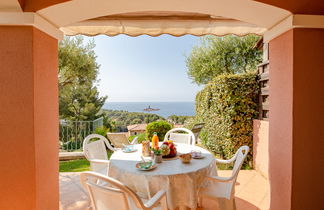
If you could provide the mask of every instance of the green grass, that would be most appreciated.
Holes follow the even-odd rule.
[[[89,171],[90,169],[90,162],[85,159],[75,159],[77,160],[61,161],[60,160],[59,167],[59,172],[76,172]]]
[[[59,172],[78,172],[89,171],[90,169],[90,165],[89,161],[88,161],[84,158],[80,159],[65,161],[60,161],[59,166]],[[113,152],[109,150],[108,149],[107,154],[109,159]]]

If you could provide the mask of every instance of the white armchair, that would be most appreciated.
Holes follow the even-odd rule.
[[[163,210],[167,210],[166,191],[162,190],[156,193],[151,199],[144,203],[143,202],[138,195],[125,185],[117,180],[97,173],[91,172],[85,172],[81,173],[80,177],[82,185],[87,189],[91,202],[91,209],[96,210],[136,210],[140,209],[145,210],[151,210],[161,206]],[[99,180],[100,182],[107,183],[104,185],[100,185],[92,180]]]
[[[83,142],[83,151],[84,155],[86,158],[90,163],[91,170],[102,174],[107,175],[108,172],[109,162],[107,154],[106,147],[107,146],[109,150],[115,151],[116,149],[112,147],[108,141],[104,136],[96,134],[91,134],[86,137]],[[98,139],[100,140],[90,141],[94,139]]]
[[[133,145],[138,143],[138,137],[135,137],[131,143],[129,141],[125,133],[107,133],[107,136],[109,140],[113,145],[116,148],[121,148],[125,145]]]
[[[199,192],[199,199],[201,205],[202,199],[206,197],[207,198],[217,200],[219,204],[220,209],[225,210],[229,210],[236,209],[235,200],[234,193],[235,195],[235,185],[238,174],[245,159],[249,151],[249,146],[241,146],[238,150],[234,156],[228,160],[222,160],[216,159],[216,163],[229,164],[235,161],[231,176],[229,177],[209,176],[205,177],[210,181],[210,183],[207,188],[202,188]]]
[[[194,145],[196,141],[195,138],[195,137],[192,131],[188,129],[184,128],[175,128],[168,131],[165,136],[164,141],[171,139],[172,140],[176,143],[182,143]],[[183,132],[187,132],[185,133],[176,133],[180,131]]]

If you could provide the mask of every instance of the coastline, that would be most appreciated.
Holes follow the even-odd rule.
[[[163,117],[166,118],[172,115],[183,116],[194,116],[195,114],[195,102],[106,102],[103,107],[102,109],[115,110],[119,110],[131,112],[135,112],[146,113],[155,114]],[[149,107],[149,106],[154,109],[158,109],[160,110],[152,111],[145,111],[143,110]]]

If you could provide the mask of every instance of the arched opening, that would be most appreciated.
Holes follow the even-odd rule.
[[[251,204],[246,204],[249,202],[241,200],[240,203],[240,205],[247,205],[251,207],[251,206],[255,207]],[[242,182],[242,184],[243,184],[243,183]]]

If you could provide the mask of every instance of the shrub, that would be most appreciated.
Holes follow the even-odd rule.
[[[156,132],[158,136],[160,141],[163,141],[164,139],[165,134],[172,128],[172,125],[166,121],[156,121],[147,125],[146,130],[146,135],[149,140],[151,140],[153,136],[154,132]]]
[[[131,136],[128,138],[130,142],[136,137],[138,137],[138,140],[137,138],[138,143],[140,143],[145,140],[146,140],[146,133],[139,133],[141,134]]]
[[[107,134],[110,130],[111,129],[104,127],[106,126],[100,126],[99,128],[98,126],[95,130],[95,134],[98,134],[104,136],[105,138]]]
[[[250,148],[250,152],[248,156],[248,161],[252,160],[252,153],[253,119],[258,117],[258,95],[259,87],[256,73],[245,73],[247,74],[227,75],[222,75],[217,77],[196,95],[196,122],[206,122],[201,136],[202,142],[208,149],[212,151],[221,158],[227,159],[233,156],[239,147],[243,145],[248,145]]]

